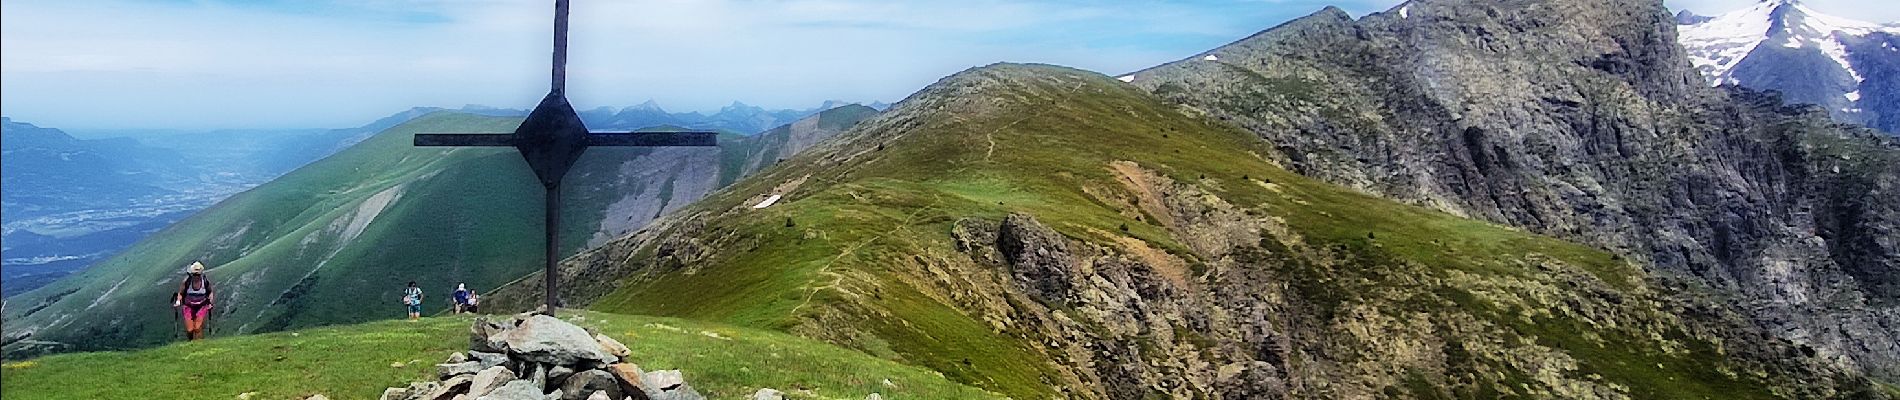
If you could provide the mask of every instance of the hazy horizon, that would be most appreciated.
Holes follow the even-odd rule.
[[[550,0],[297,1],[177,0],[0,0],[0,48],[1,114],[21,122],[78,131],[340,128],[357,126],[414,106],[457,108],[468,104],[527,109],[546,92]],[[653,99],[672,112],[713,111],[736,100],[769,109],[806,109],[828,100],[894,102],[949,73],[996,62],[1039,62],[1117,74],[1187,57],[1334,4],[1357,17],[1391,8],[1400,0],[1225,0],[1202,2],[1082,2],[1069,0],[944,2],[851,0],[575,1],[569,93],[577,108],[625,107]],[[1885,22],[1900,14],[1900,6],[1845,0],[1808,1],[1821,12]],[[1711,15],[1746,6],[1754,0],[1670,0],[1669,5]]]

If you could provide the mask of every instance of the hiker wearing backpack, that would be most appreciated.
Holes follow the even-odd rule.
[[[200,262],[193,261],[186,269],[187,275],[174,295],[173,307],[179,311],[184,321],[184,326],[188,340],[198,340],[204,338],[204,330],[214,299],[214,295],[211,284],[205,274],[205,266]]]
[[[419,320],[422,309],[421,302],[422,304],[423,293],[414,281],[410,281],[404,291],[404,295],[402,299],[403,303],[407,306],[409,318],[412,321]]]

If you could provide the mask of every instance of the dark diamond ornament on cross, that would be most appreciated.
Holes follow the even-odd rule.
[[[565,96],[566,61],[569,0],[556,0],[551,89],[512,134],[471,134],[459,133],[417,134],[414,138],[414,146],[472,146],[515,147],[533,170],[546,191],[545,212],[546,245],[545,252],[545,312],[552,313],[559,305],[556,266],[558,262],[559,208],[560,185],[563,178],[586,149],[593,146],[624,146],[647,147],[678,146],[716,146],[716,132],[593,133],[588,130]]]

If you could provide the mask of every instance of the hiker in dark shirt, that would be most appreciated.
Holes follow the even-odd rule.
[[[452,294],[453,307],[454,313],[473,312],[469,308],[471,296],[472,292],[466,288],[466,284],[458,283],[457,289]]]
[[[211,284],[205,274],[205,266],[200,262],[194,262],[187,267],[187,275],[174,296],[173,307],[180,312],[184,320],[184,326],[188,340],[198,340],[204,338],[204,329],[215,298]]]

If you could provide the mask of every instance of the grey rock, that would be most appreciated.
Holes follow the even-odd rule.
[[[531,361],[567,366],[578,365],[588,361],[610,363],[619,359],[601,346],[596,340],[581,327],[546,315],[535,315],[524,320],[515,327],[503,331],[489,338],[490,342],[500,341],[511,357]]]
[[[445,363],[450,364],[456,364],[464,362],[469,361],[469,357],[463,353],[459,352],[456,352],[451,354],[446,360]]]
[[[767,388],[761,388],[751,396],[751,400],[783,400],[784,397],[782,392],[775,389]]]
[[[606,371],[597,369],[578,372],[567,378],[561,386],[561,390],[567,394],[563,400],[579,400],[591,393],[601,392],[607,394],[609,398],[617,399],[623,397],[619,384],[614,375]]]
[[[616,340],[603,334],[596,334],[595,338],[598,343],[611,354],[622,360],[631,355],[631,351],[627,346]]]
[[[471,384],[467,392],[475,397],[483,396],[509,382],[517,378],[514,372],[498,365],[483,370],[475,375],[471,380]]]
[[[657,390],[663,391],[675,389],[684,385],[685,383],[682,372],[678,370],[663,370],[659,371],[646,372],[642,377],[642,387],[650,392]]]
[[[612,374],[619,383],[623,393],[634,397],[638,400],[644,399],[646,391],[643,379],[645,374],[638,365],[629,363],[620,363],[611,365],[605,370]]]
[[[514,380],[508,382],[500,387],[482,396],[476,397],[477,400],[545,400],[546,396],[538,386],[532,382],[525,380]]]
[[[405,400],[432,400],[435,393],[442,385],[440,382],[412,382],[404,391],[404,396],[400,399]]]
[[[433,400],[451,400],[455,395],[466,393],[471,385],[472,379],[472,375],[458,375],[442,381],[435,389],[431,390],[427,396],[422,397],[422,399]]]
[[[408,396],[409,396],[409,389],[401,389],[401,387],[391,387],[391,389],[382,389],[382,396],[377,396],[382,400],[402,400]]]
[[[475,374],[483,369],[481,362],[470,361],[452,364],[437,364],[436,367],[437,374],[439,379],[445,379],[453,376]]]
[[[882,396],[880,394],[876,393],[871,393],[865,397],[865,400],[882,400]]]
[[[548,369],[547,382],[562,382],[575,373],[575,369],[569,367],[556,365]]]
[[[642,377],[643,387],[648,398],[652,400],[703,400],[704,396],[700,394],[685,381],[682,373],[678,370],[664,370],[645,373]]]
[[[487,316],[477,317],[471,326],[469,339],[471,352],[506,353],[506,347],[496,336],[513,326],[492,320]]]
[[[471,351],[467,354],[476,361],[480,363],[482,369],[487,369],[496,366],[506,366],[509,360],[505,354],[499,353]]]
[[[548,374],[549,369],[547,365],[542,363],[531,363],[532,367],[524,378],[532,383],[539,388],[545,388],[549,387]]]
[[[706,398],[690,386],[682,386],[674,390],[664,391],[657,393],[648,393],[649,400],[703,400]]]

